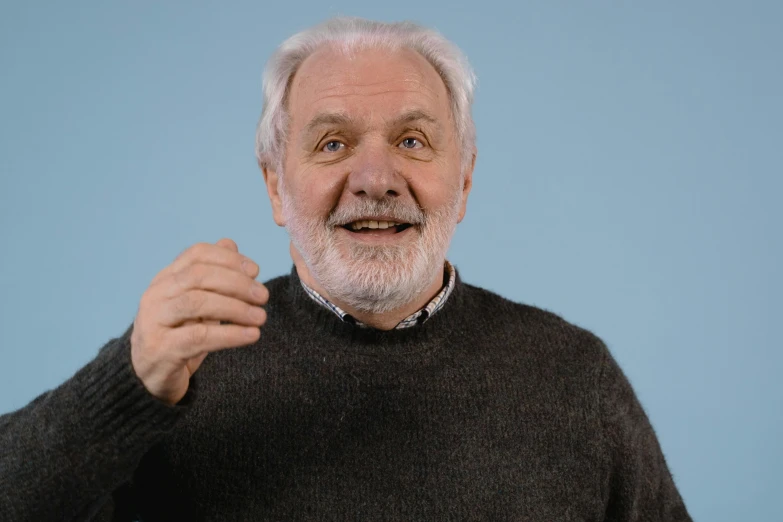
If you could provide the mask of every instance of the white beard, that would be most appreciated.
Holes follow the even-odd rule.
[[[282,182],[280,191],[286,228],[294,245],[302,256],[311,275],[329,297],[343,302],[360,311],[377,314],[395,310],[412,302],[429,287],[433,280],[443,274],[445,257],[455,230],[461,204],[461,191],[457,192],[449,203],[436,211],[423,212],[420,208],[408,206],[392,198],[379,200],[363,199],[348,207],[335,209],[328,218],[307,215],[307,209],[289,196]],[[384,215],[397,222],[416,224],[409,233],[418,234],[413,245],[400,246],[396,245],[378,246],[357,244],[343,245],[343,250],[348,246],[347,257],[341,249],[336,227],[368,215]]]

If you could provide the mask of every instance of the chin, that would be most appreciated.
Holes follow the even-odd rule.
[[[405,232],[406,238],[397,244],[382,244],[356,240],[350,236],[320,224],[316,226],[304,226],[300,225],[291,227],[290,231],[292,240],[308,268],[310,274],[326,293],[327,297],[363,312],[378,314],[399,309],[416,301],[427,290],[442,271],[444,258],[454,226],[437,226],[428,233],[424,230],[412,230]],[[290,220],[289,225],[297,225],[296,220]]]
[[[433,268],[425,265],[427,260],[413,252],[407,252],[408,255],[402,256],[402,252],[390,252],[384,249],[376,249],[375,256],[364,250],[357,260],[354,252],[342,252],[339,256],[325,256],[331,259],[317,267],[313,274],[329,295],[341,300],[358,310],[370,313],[382,313],[392,311],[408,304],[416,299],[429,285]]]

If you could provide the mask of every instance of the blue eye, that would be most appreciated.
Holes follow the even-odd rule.
[[[400,147],[405,148],[411,149],[423,147],[423,146],[420,141],[415,138],[410,138],[410,137],[405,139],[400,143]]]
[[[322,150],[329,152],[335,152],[339,151],[343,146],[344,148],[344,144],[338,141],[334,140],[333,140],[325,144]]]

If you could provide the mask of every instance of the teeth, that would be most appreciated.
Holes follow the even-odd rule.
[[[401,223],[390,221],[364,220],[351,222],[350,226],[352,230],[356,231],[360,230],[364,228],[375,229],[385,229],[399,225]]]

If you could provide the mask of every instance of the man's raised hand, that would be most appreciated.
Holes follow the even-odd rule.
[[[150,393],[168,404],[176,404],[186,393],[191,375],[197,370],[209,352],[251,344],[260,337],[259,327],[266,322],[266,311],[259,306],[266,304],[269,296],[267,289],[255,280],[259,272],[258,264],[238,253],[237,245],[231,239],[222,239],[215,244],[201,243],[193,245],[177,257],[173,263],[158,273],[142,296],[131,336],[131,357],[134,370]],[[223,320],[234,324],[220,324]]]

